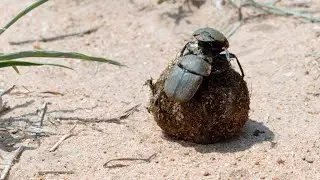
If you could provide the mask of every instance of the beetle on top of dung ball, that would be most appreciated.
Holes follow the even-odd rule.
[[[164,134],[174,138],[202,144],[214,143],[238,135],[248,118],[250,100],[248,88],[243,76],[244,76],[242,68],[236,56],[228,52],[229,43],[227,39],[223,34],[216,30],[211,28],[201,28],[193,33],[194,40],[187,43],[182,50],[179,57],[171,61],[155,82],[148,80],[151,93],[148,110],[153,115],[154,119],[162,130]],[[241,74],[231,67],[230,58],[235,58],[240,68]]]
[[[182,50],[180,56],[170,62],[155,83],[149,81],[151,92],[150,101],[148,111],[153,114],[155,120],[165,134],[173,138],[204,144],[213,143],[237,135],[241,130],[248,118],[250,99],[247,85],[244,79],[244,74],[241,66],[236,56],[228,52],[229,43],[227,39],[223,34],[216,30],[211,28],[201,28],[193,33],[194,40],[187,43]],[[241,74],[234,70],[230,63],[230,58],[235,58],[240,68]]]
[[[217,74],[222,72],[226,69],[220,69],[216,67],[212,67],[213,63],[216,59],[221,59],[221,56],[225,56],[227,61],[231,61],[231,58],[235,58],[238,64],[241,71],[242,77],[245,77],[241,65],[236,56],[228,51],[229,43],[227,39],[223,34],[216,30],[212,28],[202,28],[197,30],[193,34],[196,40],[188,42],[183,48],[180,54],[179,60],[174,66],[169,76],[166,81],[164,86],[164,90],[168,97],[180,102],[186,102],[190,100],[194,95],[197,91],[203,81],[203,77],[207,77],[212,73]],[[221,52],[225,52],[225,54],[221,54]]]

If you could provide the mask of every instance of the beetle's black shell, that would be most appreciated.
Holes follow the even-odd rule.
[[[235,70],[230,67],[229,62],[222,58],[222,60],[216,60],[213,64],[213,72],[218,69],[227,69],[219,74],[212,73],[210,76],[204,78],[203,82],[195,95],[190,101],[183,103],[176,102],[167,97],[163,89],[164,83],[170,72],[172,65],[168,66],[161,75],[155,84],[150,84],[152,92],[150,100],[149,110],[153,115],[156,122],[160,126],[164,133],[172,137],[202,144],[207,144],[216,142],[233,136],[239,133],[244,125],[248,118],[249,106],[250,100],[248,90],[246,83],[241,76]]]
[[[201,28],[197,30],[193,33],[193,36],[198,40],[204,42],[212,42],[210,46],[212,46],[215,48],[221,48],[223,47],[227,49],[229,46],[229,42],[225,36],[220,32],[218,30],[211,28],[207,27],[205,28]]]
[[[202,76],[208,76],[211,72],[211,65],[203,59],[198,56],[191,54],[180,57],[177,64],[173,66],[171,73],[168,76],[165,82],[164,86],[164,90],[167,96],[177,101],[181,102],[185,102],[190,100],[194,95],[197,91],[202,82],[203,78]]]
[[[172,71],[165,82],[164,86],[164,90],[167,96],[175,100],[175,101],[184,102],[189,101],[194,95],[197,91],[202,82],[203,78],[203,77],[199,75],[193,74],[183,69],[176,65],[172,67]]]
[[[211,72],[211,68],[210,64],[200,57],[192,54],[188,54],[190,55],[187,55],[180,57],[179,64],[185,69],[191,72],[192,73],[197,74],[203,76],[208,76]]]

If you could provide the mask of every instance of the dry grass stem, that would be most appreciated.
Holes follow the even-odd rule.
[[[41,111],[39,123],[39,129],[42,129],[43,125],[43,122],[45,115],[47,111],[47,107],[48,103],[46,103],[48,102],[44,103],[42,108]],[[41,133],[36,133],[36,139],[39,138],[40,134]]]
[[[134,106],[133,107],[128,109],[129,110],[124,111],[124,113],[118,117],[105,119],[103,117],[102,119],[96,118],[84,118],[75,116],[73,117],[68,117],[64,116],[54,117],[54,119],[65,120],[75,120],[83,122],[92,123],[97,123],[102,122],[113,123],[120,124],[121,122],[121,120],[123,120],[127,118],[135,112],[139,110],[138,109],[141,105],[142,104],[138,104]]]
[[[53,37],[44,38],[38,39],[28,40],[20,41],[14,42],[16,41],[9,42],[10,45],[20,45],[32,43],[37,42],[50,42],[59,40],[63,40],[63,39],[75,36],[81,36],[89,34],[96,32],[99,28],[100,27],[96,27],[94,28],[88,29],[84,31],[80,32],[72,33],[68,34],[60,35]]]
[[[20,146],[14,153],[12,157],[8,160],[1,174],[0,180],[2,180],[6,179],[7,176],[11,168],[11,167],[16,159],[17,159],[24,149],[24,146]]]
[[[16,86],[14,84],[13,86],[6,90],[2,92],[1,96],[8,94],[13,90],[14,90]]]
[[[77,124],[75,124],[66,134],[62,136],[58,142],[49,150],[49,152],[53,152],[54,151],[59,147],[62,142],[73,135],[73,131],[75,128]]]
[[[38,171],[38,175],[42,175],[53,174],[74,174],[74,171]]]
[[[130,166],[128,165],[123,164],[107,165],[111,162],[118,161],[143,161],[148,163],[151,162],[151,159],[156,156],[156,153],[152,154],[150,157],[146,158],[119,158],[110,160],[103,165],[104,168],[116,168]]]

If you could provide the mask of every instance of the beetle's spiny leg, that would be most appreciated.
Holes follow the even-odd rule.
[[[188,44],[187,42],[183,48],[180,53],[180,58],[182,56],[187,47],[190,43],[189,41]]]
[[[229,62],[231,61],[230,54],[230,52],[225,48],[223,48],[226,53],[226,57]]]
[[[153,95],[155,94],[155,88],[156,90],[155,85],[153,82],[152,76],[150,79],[146,80],[144,84],[142,85],[146,86],[150,86],[148,87],[150,88]]]
[[[232,58],[235,58],[238,65],[240,69],[242,77],[244,77],[245,76],[243,70],[243,69],[238,59],[235,54],[230,53],[230,56],[231,54]]]

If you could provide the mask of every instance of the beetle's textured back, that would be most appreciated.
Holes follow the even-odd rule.
[[[201,57],[194,55],[187,55],[182,57],[181,57],[178,63],[185,69],[194,74],[195,74],[203,76],[208,76],[211,72],[211,65],[203,59]]]
[[[210,28],[206,27],[208,28],[203,28],[196,30],[193,34],[193,35],[196,39],[200,41],[207,42],[217,43],[217,45],[227,48],[229,47],[229,43],[226,37],[220,32],[212,28]]]
[[[196,93],[202,82],[202,76],[193,74],[191,76],[189,72],[188,72],[184,70],[177,66],[174,66],[166,81],[165,82],[164,87],[164,91],[168,97],[176,101],[182,102],[186,102],[190,100],[194,95]]]

